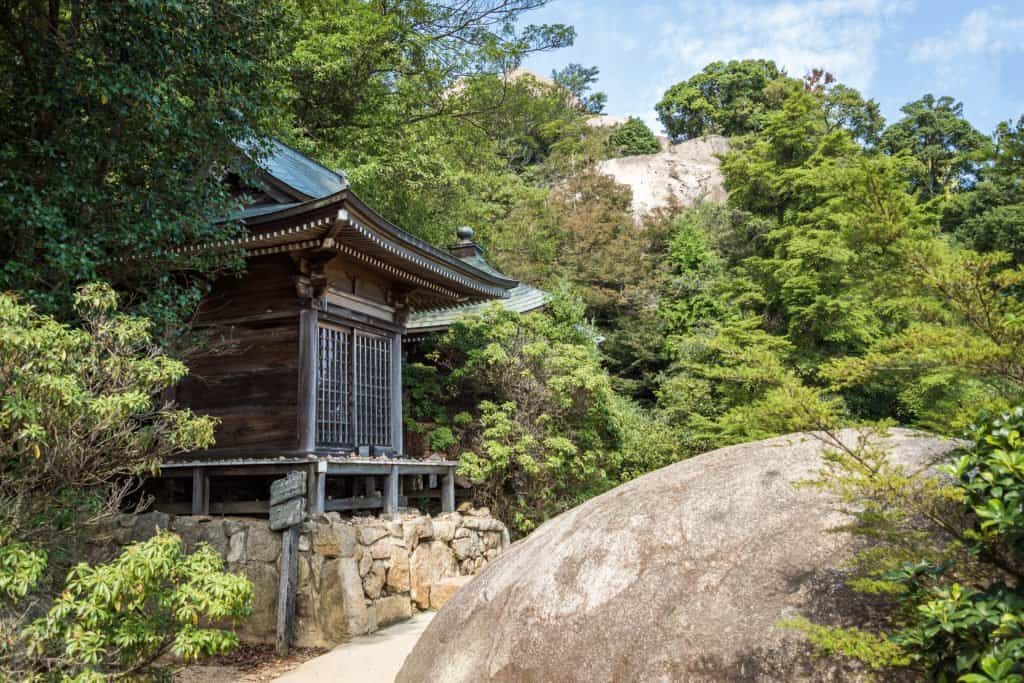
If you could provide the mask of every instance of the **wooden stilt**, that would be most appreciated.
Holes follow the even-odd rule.
[[[313,515],[322,514],[324,511],[324,503],[326,491],[326,466],[323,471],[319,471],[322,463],[317,463],[309,466],[309,470],[307,473],[307,500],[309,514]]]
[[[442,477],[442,512],[451,512],[455,509],[454,486],[454,473],[450,471]]]
[[[391,467],[388,473],[386,483],[385,503],[384,510],[385,514],[396,514],[398,511],[399,485],[399,473],[398,466],[396,465]]]
[[[205,515],[209,514],[209,483],[207,474],[204,468],[200,467],[195,467],[192,473],[192,492],[191,511],[193,515]]]

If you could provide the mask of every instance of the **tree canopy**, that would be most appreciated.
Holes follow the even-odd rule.
[[[907,152],[922,163],[924,171],[911,178],[912,187],[926,199],[951,191],[964,189],[974,184],[981,163],[990,155],[990,141],[963,118],[963,105],[950,97],[935,98],[931,93],[902,107],[903,118],[885,130],[882,142],[889,153]]]
[[[779,105],[786,87],[796,83],[770,60],[747,59],[710,63],[699,73],[669,88],[656,106],[659,117],[668,134],[676,141],[712,134],[734,136],[761,130],[765,113]]]
[[[609,137],[609,144],[612,156],[627,156],[657,153],[661,149],[657,139],[643,120],[635,117],[629,117],[626,121],[615,129]]]
[[[261,140],[278,114],[274,63],[280,52],[282,26],[287,25],[281,4],[267,0],[232,0],[216,3],[57,1],[21,0],[0,8],[0,105],[5,121],[0,137],[0,289],[17,289],[47,310],[68,314],[75,287],[98,277],[111,280],[151,313],[169,309],[179,316],[197,303],[190,276],[168,274],[177,248],[229,234],[232,228],[214,221],[229,216],[238,203],[222,182],[222,171],[231,168],[245,175],[251,169],[236,147],[238,140]],[[192,272],[213,273],[236,264],[222,257],[189,263]]]

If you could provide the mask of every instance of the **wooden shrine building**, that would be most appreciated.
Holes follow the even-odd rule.
[[[190,359],[190,376],[175,389],[177,404],[220,419],[214,447],[165,463],[160,476],[148,484],[156,509],[197,514],[267,514],[270,482],[298,469],[307,473],[310,512],[361,510],[395,512],[402,504],[453,509],[455,461],[410,459],[403,448],[401,384],[403,341],[410,315],[430,316],[430,312],[506,298],[520,283],[480,264],[436,248],[394,226],[361,201],[349,188],[346,178],[278,143],[263,167],[256,201],[241,213],[248,235],[228,245],[244,248],[248,266],[243,276],[219,279],[201,305],[194,324],[227,343],[230,352],[212,352]]]

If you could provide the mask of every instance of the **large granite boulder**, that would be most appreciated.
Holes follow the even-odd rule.
[[[819,490],[793,487],[793,482],[810,477],[821,464],[822,442],[804,433],[717,450],[636,479],[555,518],[494,560],[438,613],[405,662],[397,680],[404,683],[474,681],[856,681],[861,674],[840,663],[813,657],[801,633],[779,626],[779,621],[800,615],[838,625],[860,616],[843,584],[843,568],[857,544],[849,535],[827,532],[845,520]],[[925,468],[953,447],[950,442],[895,429],[886,441],[896,461]],[[853,430],[840,434],[847,443],[856,443]]]

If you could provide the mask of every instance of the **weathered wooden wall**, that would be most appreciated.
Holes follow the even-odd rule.
[[[220,278],[202,303],[195,324],[213,337],[217,351],[189,358],[190,375],[179,386],[174,395],[179,404],[220,419],[216,446],[204,453],[204,457],[279,455],[307,450],[313,445],[300,442],[300,394],[300,315],[303,309],[312,314],[309,301],[300,299],[295,286],[302,270],[289,253],[250,258],[244,276]],[[394,310],[386,306],[388,281],[340,256],[333,259],[325,270],[328,288],[351,293],[360,299],[378,304],[389,318]],[[354,310],[349,313],[354,320],[371,320],[372,316]]]
[[[220,418],[216,447],[207,452],[210,456],[238,451],[245,455],[255,455],[263,451],[294,451],[297,447],[297,417],[300,300],[296,294],[294,280],[298,270],[288,255],[251,258],[246,275],[241,278],[222,278],[204,301],[196,322],[211,335],[226,342],[227,351],[201,355],[189,360],[190,375],[176,390],[176,401],[199,412]]]

